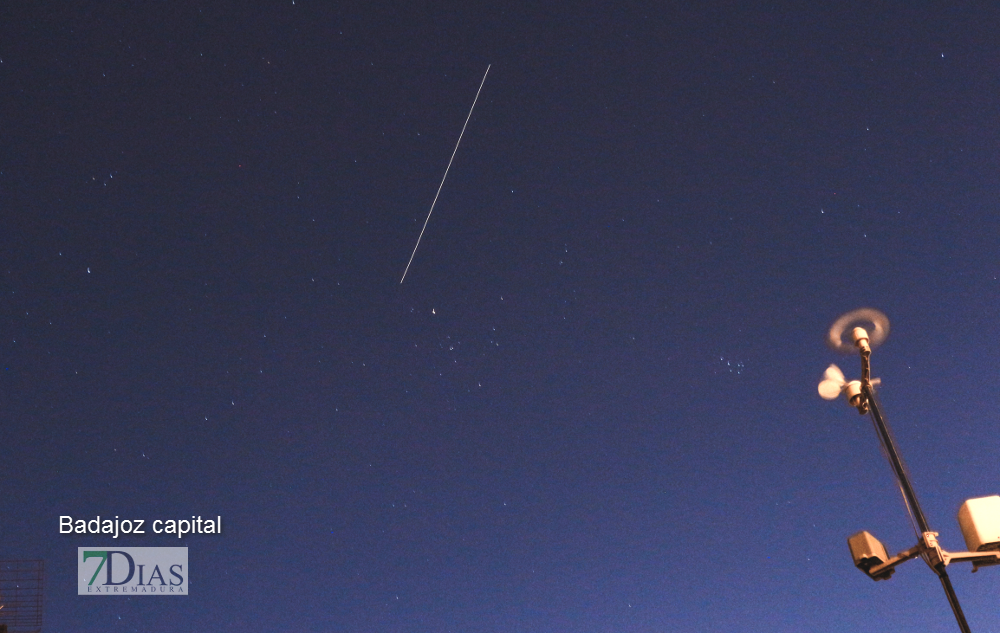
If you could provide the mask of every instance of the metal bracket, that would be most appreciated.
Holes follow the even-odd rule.
[[[925,532],[921,541],[913,547],[898,554],[882,564],[871,567],[865,572],[874,580],[885,580],[891,576],[895,567],[909,560],[926,554],[925,560],[935,573],[953,562],[970,562],[974,565],[972,571],[976,572],[980,567],[1000,564],[1000,551],[976,552],[948,552],[942,549],[937,540],[938,532]]]

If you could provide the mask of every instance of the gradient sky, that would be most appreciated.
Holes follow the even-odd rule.
[[[917,541],[870,422],[842,402],[823,402],[815,387],[831,361],[856,378],[860,363],[824,347],[825,330],[844,311],[871,305],[890,316],[892,335],[872,356],[883,402],[926,514],[946,550],[965,550],[955,516],[964,499],[1000,493],[1000,315],[1000,10],[989,2],[565,3],[547,5],[333,2],[177,2],[8,4],[0,13],[0,557],[45,559],[45,630],[541,633],[957,631],[938,581],[920,560],[904,564],[890,581],[874,583],[853,567],[845,539],[865,528],[899,552]],[[177,546],[189,546],[191,596],[184,598],[77,597],[75,553],[80,546]],[[58,534],[58,517],[184,518],[222,515],[222,535],[101,537]],[[949,571],[974,631],[996,630],[1000,619],[1000,570],[954,565]],[[404,285],[399,282],[487,64],[492,68]]]

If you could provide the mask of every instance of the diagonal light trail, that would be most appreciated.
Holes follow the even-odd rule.
[[[425,231],[437,200],[439,196],[449,170],[465,131],[487,76],[491,65],[488,66],[464,124],[457,142],[436,193],[428,214],[410,258],[400,282],[402,284],[411,265],[420,242]]]

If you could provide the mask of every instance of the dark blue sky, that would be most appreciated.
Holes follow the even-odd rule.
[[[429,3],[195,3],[183,1],[0,9],[0,428],[3,440],[0,557],[46,560],[45,623],[48,631],[650,632],[655,631],[956,631],[937,579],[919,560],[902,566],[889,582],[873,583],[852,566],[845,538],[867,528],[896,552],[915,544],[901,498],[867,417],[818,397],[815,384],[832,361],[857,378],[860,364],[824,348],[825,331],[838,314],[868,304],[889,314],[893,333],[872,358],[883,401],[926,513],[947,550],[965,549],[954,515],[965,498],[998,494],[1000,154],[998,9],[991,3],[687,3],[452,6]],[[222,515],[224,534],[188,537],[192,595],[178,599],[77,597],[77,546],[177,546],[175,538],[59,536],[58,516],[182,518]],[[950,573],[973,630],[990,630],[1000,618],[1000,571],[955,565]],[[405,284],[398,283],[487,64],[493,65]]]

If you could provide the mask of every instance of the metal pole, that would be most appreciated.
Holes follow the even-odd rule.
[[[862,391],[866,399],[877,430],[905,498],[922,533],[931,531],[917,499],[887,425],[882,416],[874,396],[874,392],[870,381],[865,381],[862,385]],[[947,574],[944,563],[940,563],[937,567],[932,568],[938,576],[957,622],[962,633],[972,633],[959,603],[958,598]],[[863,364],[867,365],[867,356],[863,353]]]
[[[887,456],[898,480],[906,502],[912,511],[921,533],[931,531],[903,466],[901,458],[889,432],[888,427],[882,416],[875,399],[871,383],[862,385],[862,390],[868,404],[874,422],[881,441],[886,450]]]
[[[970,629],[958,600],[957,596],[946,572],[943,564],[936,569],[942,586],[945,591],[947,598],[960,628],[963,633],[972,633]]]

